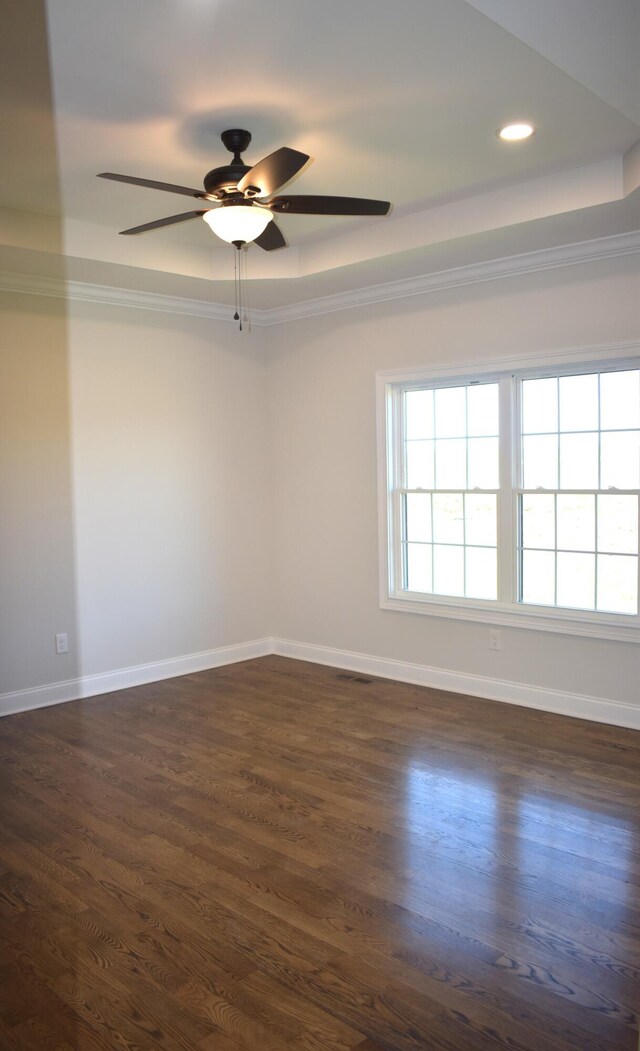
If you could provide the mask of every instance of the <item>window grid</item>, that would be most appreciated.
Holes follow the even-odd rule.
[[[628,496],[636,499],[638,518],[638,533],[640,537],[640,503],[637,490],[594,490],[555,490],[520,490],[520,533],[519,550],[521,558],[526,551],[554,554],[554,604],[560,608],[574,608],[559,604],[557,591],[558,573],[558,554],[592,555],[594,559],[594,598],[592,607],[574,607],[591,609],[596,612],[609,612],[600,606],[600,586],[598,566],[598,557],[617,558],[638,558],[634,551],[616,551],[600,545],[599,538],[599,525],[600,499],[606,500],[610,496]],[[560,546],[558,539],[558,497],[571,495],[594,496],[594,536],[592,548]],[[523,513],[524,497],[530,495],[545,495],[553,498],[554,518],[554,547],[543,547],[532,544],[524,545],[523,539],[524,527]],[[519,584],[519,602],[527,602],[523,597],[523,574],[521,570]]]
[[[606,460],[607,480],[623,482],[619,474],[609,473],[625,462],[625,445],[614,445],[603,453],[603,389],[601,377],[606,373],[631,371],[640,376],[637,360],[584,367],[574,364],[551,373],[538,367],[513,373],[491,374],[488,369],[480,380],[463,377],[447,381],[402,384],[396,377],[389,376],[386,398],[394,439],[389,442],[388,478],[401,480],[402,486],[389,488],[389,553],[396,552],[388,563],[389,603],[383,599],[383,605],[395,606],[393,598],[405,596],[405,601],[396,605],[424,612],[440,609],[445,616],[464,616],[464,609],[472,620],[481,616],[480,609],[495,605],[497,613],[494,623],[508,623],[503,619],[512,609],[511,618],[518,610],[523,616],[513,621],[528,627],[542,627],[603,637],[629,638],[629,629],[640,642],[638,610],[618,615],[612,604],[598,611],[598,557],[606,555],[608,564],[603,563],[608,596],[621,580],[625,589],[630,578],[640,594],[640,559],[635,552],[608,550],[600,544],[600,503],[594,499],[593,518],[594,541],[589,551],[568,544],[566,520],[563,526],[563,538],[559,534],[558,494],[635,496],[638,515],[631,518],[632,536],[635,531],[635,517],[640,531],[639,489],[624,489],[613,486],[606,489],[561,489],[559,476],[557,490],[522,488],[524,452],[521,389],[526,379],[554,379],[556,410],[560,414],[560,400],[564,402],[564,420],[559,415],[554,431],[557,442],[557,472],[562,472],[560,435],[594,434],[593,455],[597,454],[597,485],[602,486]],[[407,550],[408,544],[407,497],[413,493],[433,496],[437,493],[458,493],[462,501],[462,542],[454,544],[440,542],[442,547],[486,548],[496,553],[498,585],[497,600],[479,600],[425,591],[421,598],[406,589],[408,569]],[[469,433],[469,390],[473,385],[500,383],[500,484],[508,486],[509,499],[500,499],[500,489],[437,489],[437,466],[438,441],[434,392],[443,388],[463,388],[466,435],[444,435],[465,440],[465,461],[458,457],[459,468],[464,466],[468,484],[471,467]],[[558,599],[558,553],[590,555],[594,561],[593,580],[594,610],[583,606],[533,605],[522,600],[523,496],[538,492],[553,496],[553,522],[554,604]],[[407,436],[404,417],[405,394],[416,391],[429,392],[433,413],[434,428],[431,443],[432,489],[421,488],[409,489],[407,485]],[[481,544],[468,545],[467,500],[478,491],[495,497],[497,547]],[[566,399],[571,387],[559,383],[564,377],[597,376],[597,408],[595,389],[591,394],[593,410],[597,415],[597,426],[588,431],[579,429],[582,422],[589,423],[588,417],[576,421],[572,403]],[[618,396],[614,385],[608,384],[605,432],[639,432],[633,416],[619,419],[628,426],[610,426],[617,422]],[[431,498],[425,527],[431,531],[430,572],[434,584],[434,502]],[[610,567],[617,556],[635,559],[637,572],[629,577],[624,569],[615,573]],[[469,585],[467,558],[463,562],[465,593]],[[574,461],[580,468],[582,452],[574,443]],[[622,405],[630,405],[624,387],[618,387],[623,392]],[[610,515],[602,530],[612,527]],[[415,548],[427,543],[413,539]],[[566,546],[560,549],[557,544],[563,539]],[[532,430],[526,434],[549,433]],[[630,454],[635,458],[633,445]],[[536,545],[527,550],[538,550]]]
[[[560,413],[561,409],[560,402],[560,385],[559,378],[555,378],[557,426],[557,483],[560,487],[561,473],[562,468],[561,457],[560,422],[561,422]],[[554,596],[554,604],[557,604],[557,574],[556,576],[556,588]],[[556,529],[555,546],[557,551],[557,524]]]
[[[435,570],[435,555],[433,542],[434,532],[434,519],[433,500],[431,497],[430,502],[430,533],[432,540],[430,555],[431,567],[431,572],[432,592],[433,590],[433,586]],[[434,472],[435,470],[435,463],[434,465]],[[434,450],[435,448],[435,442],[434,444]]]
[[[518,524],[518,602],[525,604],[531,604],[525,599],[524,556],[526,551],[549,552],[549,549],[524,544],[524,500],[527,495],[544,494],[553,496],[554,526],[553,569],[553,604],[532,602],[536,605],[543,605],[549,608],[569,609],[574,608],[596,613],[601,612],[600,599],[602,588],[600,565],[600,556],[617,557],[635,557],[638,577],[639,561],[638,554],[603,550],[599,542],[599,522],[600,498],[606,498],[607,494],[637,496],[637,490],[612,487],[602,488],[603,478],[602,445],[602,371],[594,370],[572,375],[596,376],[597,401],[596,405],[597,429],[563,430],[560,390],[562,375],[547,378],[555,380],[556,427],[553,431],[524,430],[522,390],[527,379],[522,379],[519,384],[520,396],[517,402],[520,406],[518,432],[520,436],[519,473],[517,496],[519,505]],[[558,529],[558,495],[594,495],[594,528],[593,547],[585,550],[559,546]],[[575,434],[597,434],[597,489],[576,489],[563,487],[562,436]],[[591,606],[559,604],[559,554],[591,555],[593,560],[593,600]],[[524,438],[546,435],[554,433],[557,443],[557,488],[538,487],[534,489],[524,487],[526,464]],[[605,433],[637,433],[638,427],[610,428]],[[640,500],[636,499],[637,511],[640,517]],[[636,587],[636,603],[640,588]],[[628,615],[627,611],[619,610],[622,615]],[[640,535],[640,519],[637,527]]]
[[[598,376],[598,489],[602,489],[602,375],[599,371]],[[596,499],[596,538],[598,535],[598,502]]]
[[[495,528],[498,533],[499,489],[468,488],[470,465],[470,438],[499,438],[499,433],[484,435],[469,435],[469,387],[481,386],[480,381],[428,389],[431,417],[433,421],[432,437],[426,438],[407,437],[407,394],[415,393],[416,388],[405,390],[401,399],[400,426],[401,441],[404,452],[402,459],[402,471],[403,487],[397,492],[401,502],[399,518],[401,525],[400,543],[401,551],[402,589],[409,591],[410,561],[409,546],[429,548],[431,590],[422,593],[433,595],[447,594],[436,590],[436,548],[450,548],[462,551],[462,592],[460,597],[468,597],[469,586],[467,553],[470,548],[480,548],[495,552],[497,573],[497,544],[468,544],[468,497],[480,493],[496,497],[495,510]],[[456,495],[462,497],[462,542],[436,540],[435,531],[434,499],[435,495]],[[440,486],[442,471],[438,469],[438,442],[450,440],[465,442],[464,466],[466,487],[453,489]],[[439,435],[439,419],[442,409],[438,409],[438,389],[451,390],[462,390],[464,401],[464,433],[451,435]],[[408,488],[409,451],[410,443],[426,440],[432,441],[431,456],[433,488]],[[409,539],[408,509],[408,498],[412,495],[429,496],[429,517],[430,541]],[[495,381],[485,381],[485,385],[495,385]],[[497,578],[494,586],[497,594]]]
[[[595,563],[593,607],[596,611],[599,607],[599,584],[598,565],[599,531],[598,526],[599,508],[600,504],[598,494],[594,499],[594,546],[595,552],[594,557]],[[599,430],[598,445],[599,484],[601,480],[600,466],[601,462],[600,457],[600,449],[601,443]],[[600,412],[600,400],[599,398],[598,409],[598,423],[600,424],[601,413]]]
[[[408,590],[408,576],[409,572],[408,557],[408,551],[409,545],[430,548],[431,578],[433,584],[435,571],[435,547],[444,547],[463,550],[466,554],[467,548],[497,552],[497,544],[482,543],[477,541],[471,543],[467,543],[467,500],[469,496],[478,495],[478,491],[484,495],[496,497],[496,519],[498,509],[497,500],[499,496],[498,490],[439,490],[431,493],[424,490],[402,490],[402,508],[401,517],[403,526],[401,539],[404,587]],[[440,494],[460,495],[463,499],[463,515],[462,520],[463,538],[461,542],[436,540],[434,536],[434,523],[433,500],[430,500],[430,530],[431,540],[408,539],[407,510],[407,496],[413,495],[430,496]],[[465,597],[467,590],[467,569],[465,556],[463,561],[464,573],[464,591]]]

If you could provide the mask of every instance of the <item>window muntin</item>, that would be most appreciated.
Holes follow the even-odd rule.
[[[638,491],[640,487],[640,369],[612,372],[590,372],[520,380],[522,488],[518,492],[520,534],[518,554],[519,603],[625,615],[638,614]]]
[[[454,369],[455,380],[388,377],[381,376],[387,410],[386,491],[388,495],[387,546],[382,570],[383,606],[489,622],[640,641],[638,606],[638,529],[640,473],[640,369],[633,363],[559,367],[545,372],[533,362],[530,371],[497,373],[483,366],[474,377]],[[474,439],[491,438],[496,450],[474,464]],[[498,405],[495,414],[484,411],[483,398]],[[523,488],[535,475],[536,487]],[[502,438],[494,421],[499,413]]]
[[[409,592],[487,600],[497,600],[497,504],[499,484],[499,399],[497,383],[473,384],[406,390],[402,394],[402,471],[404,483],[398,494],[401,506],[402,589]]]

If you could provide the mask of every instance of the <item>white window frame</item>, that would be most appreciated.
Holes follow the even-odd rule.
[[[517,602],[517,473],[512,452],[518,446],[519,410],[513,378],[534,378],[538,375],[549,375],[549,368],[567,373],[601,369],[640,369],[640,341],[626,343],[559,351],[533,357],[467,363],[455,366],[387,371],[376,373],[377,399],[379,502],[379,556],[380,606],[384,609],[476,622],[627,642],[640,643],[640,615],[617,614],[528,605]],[[394,578],[395,568],[401,566],[400,542],[401,538],[396,481],[400,475],[401,415],[398,411],[399,393],[410,385],[440,387],[469,384],[475,380],[500,383],[500,478],[503,497],[499,498],[498,545],[498,596],[511,596],[494,601],[411,593],[402,590]],[[509,388],[508,397],[502,392],[506,383]]]

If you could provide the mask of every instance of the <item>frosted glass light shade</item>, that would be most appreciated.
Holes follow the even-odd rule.
[[[206,212],[202,217],[216,235],[222,239],[231,243],[235,241],[251,242],[262,233],[272,218],[272,213],[269,209],[252,205],[226,205]]]

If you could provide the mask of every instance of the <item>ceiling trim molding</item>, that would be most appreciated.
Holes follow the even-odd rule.
[[[640,230],[628,233],[459,267],[434,273],[371,286],[270,309],[251,309],[251,321],[253,326],[269,326],[323,315],[347,309],[453,289],[483,282],[519,276],[551,269],[626,256],[640,253]],[[164,312],[226,322],[233,322],[232,306],[212,302],[55,278],[0,272],[0,291],[29,294],[81,302]]]
[[[0,272],[0,291],[29,294],[96,304],[134,308],[200,317],[211,320],[232,321],[232,307],[222,304],[195,299],[125,289],[117,287],[29,275]],[[259,312],[252,311],[252,321],[254,314]]]
[[[267,325],[317,316],[345,309],[452,289],[458,287],[561,267],[640,253],[640,230],[619,235],[472,264],[425,275],[367,287],[265,311]]]

